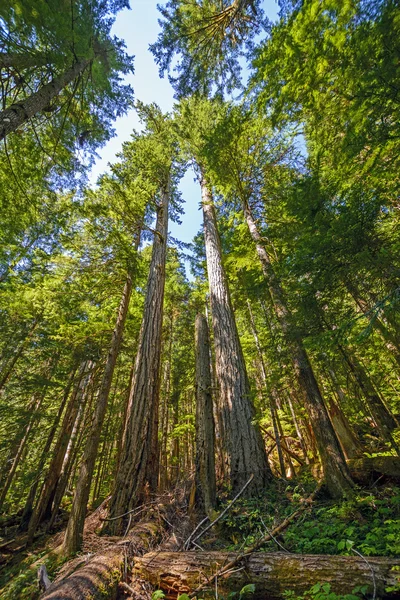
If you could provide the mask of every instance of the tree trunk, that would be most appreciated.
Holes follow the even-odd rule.
[[[275,553],[256,552],[238,562],[237,568],[233,569],[226,575],[218,578],[218,592],[225,597],[231,592],[237,592],[245,585],[251,583],[255,585],[254,599],[281,600],[284,596],[284,592],[292,590],[296,596],[305,592],[318,582],[330,584],[332,593],[341,594],[348,594],[357,586],[367,586],[368,596],[372,594],[374,580],[378,598],[398,598],[398,592],[385,590],[398,584],[400,559],[376,557],[370,557],[366,560],[357,556],[299,555],[285,553]],[[176,598],[178,594],[192,592],[202,584],[209,593],[216,591],[206,583],[217,571],[237,557],[234,552],[152,552],[136,559],[134,565],[134,574],[138,577],[146,580],[164,590],[168,599]],[[370,570],[373,569],[374,579]]]
[[[157,208],[157,218],[150,269],[147,286],[146,298],[133,379],[128,404],[127,421],[124,433],[120,460],[115,481],[115,486],[110,503],[110,517],[116,517],[132,509],[144,499],[146,492],[146,483],[151,491],[155,491],[158,483],[159,465],[158,436],[158,420],[160,381],[160,366],[166,255],[168,228],[168,210],[170,191],[170,181],[167,181],[161,191],[162,202]],[[115,534],[123,530],[124,521],[116,519],[109,523],[107,530]]]
[[[129,273],[124,287],[109,351],[92,421],[81,463],[79,475],[76,485],[72,508],[67,527],[63,545],[64,554],[69,555],[81,549],[83,540],[83,530],[90,490],[100,439],[102,428],[107,407],[109,394],[115,367],[121,344],[124,327],[132,289],[132,277]],[[136,242],[136,248],[138,247],[139,235]]]
[[[378,428],[387,436],[391,437],[391,433],[398,425],[396,420],[383,403],[379,395],[365,370],[354,354],[350,356],[349,352],[340,345],[338,345],[341,352],[348,366],[363,394],[367,403],[367,407]]]
[[[89,360],[82,363],[76,384],[72,395],[66,409],[63,421],[56,445],[54,449],[52,461],[49,466],[40,497],[31,517],[28,528],[28,535],[27,544],[31,543],[37,528],[41,522],[52,498],[53,498],[61,471],[73,428],[75,423],[83,393],[88,382],[88,378],[87,371],[91,368],[92,364]]]
[[[231,302],[228,284],[223,266],[221,245],[211,191],[202,175],[201,180],[205,243],[216,360],[216,374],[222,412],[224,434],[229,462],[230,478],[233,492],[239,491],[253,473],[252,491],[261,492],[273,477],[268,463],[264,444],[259,427],[254,424],[254,408],[251,401],[250,390],[246,369]]]
[[[255,343],[259,359],[264,390],[267,394],[269,399],[269,404],[276,445],[277,449],[280,468],[282,478],[285,478],[285,467],[278,427],[277,403],[276,400],[277,393],[275,388],[269,390],[267,375],[267,371],[256,325],[250,301],[248,297],[246,302],[249,315],[251,328]]]
[[[19,528],[22,532],[26,528],[31,517],[34,503],[39,482],[46,460],[52,444],[63,412],[71,389],[76,371],[76,365],[71,373],[66,387],[63,396],[60,406],[53,424],[50,430],[37,467],[35,480],[30,488],[28,497],[25,504]]]
[[[215,436],[214,429],[213,407],[211,385],[210,354],[208,325],[205,316],[199,313],[196,317],[195,330],[196,365],[196,482],[196,507],[208,514],[214,508],[216,500],[216,489],[214,443]]]
[[[350,491],[354,486],[340,445],[332,425],[312,368],[302,342],[293,328],[291,321],[291,315],[286,303],[280,283],[275,273],[263,240],[259,232],[248,203],[244,201],[243,206],[245,218],[252,238],[255,243],[257,251],[268,287],[276,316],[289,347],[296,379],[311,421],[321,461],[325,479],[328,489],[333,497],[341,497]]]
[[[137,524],[124,544],[116,544],[103,554],[97,554],[82,566],[72,573],[59,580],[54,581],[42,596],[40,600],[81,600],[85,598],[93,600],[116,599],[118,584],[123,577],[126,566],[126,558],[129,544],[137,556],[157,542],[164,527],[153,521]]]
[[[396,336],[382,321],[377,314],[371,314],[372,308],[366,300],[362,296],[359,291],[357,286],[352,282],[348,281],[346,277],[345,281],[345,285],[348,291],[361,311],[369,320],[371,324],[380,334],[383,339],[386,343],[386,346],[390,353],[392,355],[398,366],[400,366],[400,348]]]
[[[28,343],[31,338],[33,333],[37,326],[37,322],[35,321],[29,330],[26,336],[22,342],[13,355],[11,359],[5,366],[0,376],[0,392],[7,382],[15,366],[15,365],[22,355]]]
[[[12,459],[10,468],[4,484],[2,484],[2,488],[0,496],[0,512],[6,497],[9,489],[13,481],[14,476],[22,458],[29,437],[32,429],[38,417],[38,413],[44,398],[44,393],[39,396],[40,397],[35,396],[28,407],[28,415],[32,410],[33,412],[30,417],[27,425],[23,428],[22,435],[18,444],[16,452]]]
[[[91,59],[83,59],[76,62],[71,68],[45,85],[25,99],[13,104],[4,110],[0,112],[0,141],[6,138],[7,135],[13,132],[38,113],[49,106],[52,100],[70,83],[83,73],[87,66],[91,63]]]

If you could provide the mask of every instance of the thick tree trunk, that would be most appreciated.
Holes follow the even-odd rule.
[[[258,426],[254,424],[254,408],[251,401],[250,389],[243,355],[238,334],[227,281],[223,266],[221,245],[211,191],[203,176],[201,182],[205,243],[216,360],[216,373],[220,404],[222,411],[223,427],[229,463],[231,485],[234,492],[238,492],[253,473],[252,491],[261,492],[273,477],[268,463],[263,440]]]
[[[83,530],[92,479],[105,415],[115,366],[119,352],[132,289],[132,276],[128,275],[124,288],[113,333],[109,352],[107,358],[103,377],[97,399],[92,422],[81,463],[79,475],[76,485],[72,508],[67,527],[63,545],[63,552],[68,555],[81,549],[83,540]],[[140,242],[138,238],[136,245]]]
[[[137,524],[123,544],[116,544],[103,554],[97,554],[84,565],[69,575],[52,583],[45,593],[41,596],[41,600],[76,600],[89,599],[94,600],[115,599],[117,595],[118,582],[123,578],[128,544],[133,548],[135,554],[140,554],[158,541],[164,527],[156,522],[150,521]]]
[[[377,598],[398,598],[398,592],[387,592],[386,588],[397,585],[399,576],[400,559],[368,557],[367,561],[357,556],[300,555],[281,553],[269,553],[259,552],[250,555],[239,562],[236,569],[231,569],[230,573],[218,579],[218,592],[225,597],[230,592],[239,590],[245,585],[251,583],[255,585],[254,599],[281,600],[284,596],[284,592],[292,590],[298,595],[309,589],[318,582],[331,584],[331,590],[338,594],[347,594],[357,586],[366,586],[370,595],[373,589],[372,568],[376,585]],[[134,574],[158,586],[166,592],[168,599],[175,598],[179,594],[192,592],[202,584],[207,588],[207,581],[224,565],[235,559],[235,553],[229,552],[153,552],[135,559]],[[216,589],[208,587],[208,592],[212,593]]]
[[[158,436],[158,420],[160,381],[160,366],[166,255],[168,228],[168,209],[170,193],[170,182],[168,181],[161,191],[162,202],[157,209],[157,220],[143,317],[133,379],[128,403],[127,418],[118,470],[116,475],[114,491],[110,503],[110,517],[116,517],[125,513],[141,503],[146,493],[146,483],[151,491],[155,491],[158,483],[159,465]],[[125,520],[115,519],[109,523],[107,530],[115,534],[122,531]]]
[[[31,543],[37,528],[41,522],[49,505],[54,495],[64,461],[65,456],[76,419],[81,401],[90,375],[87,373],[93,364],[89,361],[85,361],[81,366],[77,381],[71,397],[67,406],[63,421],[56,445],[54,449],[53,458],[49,466],[40,497],[31,517],[28,528],[28,537],[27,544]]]
[[[77,78],[87,67],[90,63],[92,59],[83,59],[74,63],[72,67],[56,78],[25,99],[13,104],[4,110],[0,112],[0,141],[20,127],[32,117],[49,106],[51,102],[66,86]]]
[[[354,486],[341,448],[331,422],[311,365],[301,340],[293,329],[291,322],[291,315],[286,303],[282,288],[273,268],[263,240],[255,222],[248,203],[244,201],[243,205],[244,215],[258,254],[270,294],[276,316],[289,347],[293,366],[299,388],[310,418],[322,464],[325,480],[332,497],[341,497],[350,491]]]
[[[211,386],[210,353],[208,325],[205,316],[199,313],[196,317],[195,330],[196,365],[196,484],[196,508],[205,510],[206,515],[214,508],[216,500],[216,488],[214,442],[215,436],[214,429],[213,406]]]

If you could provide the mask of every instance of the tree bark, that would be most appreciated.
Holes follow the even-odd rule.
[[[320,456],[325,479],[328,489],[333,497],[341,497],[350,491],[354,486],[341,448],[331,422],[311,365],[303,345],[302,341],[293,329],[291,322],[291,315],[286,303],[281,285],[276,275],[272,265],[263,240],[255,222],[248,203],[244,201],[243,206],[244,215],[252,238],[255,243],[265,279],[267,283],[276,316],[289,347],[293,366],[297,381],[300,390],[310,418]]]
[[[91,59],[81,59],[74,63],[72,67],[35,92],[25,99],[13,104],[4,110],[0,112],[0,141],[6,138],[6,136],[15,131],[31,118],[49,106],[52,100],[70,83],[83,73],[87,66],[91,63]]]
[[[215,440],[211,380],[209,334],[207,321],[204,315],[199,313],[196,317],[195,328],[196,370],[196,494],[196,508],[203,509],[207,515],[214,508],[216,500],[216,487],[214,441]]]
[[[131,295],[133,281],[130,273],[126,280],[121,300],[104,371],[103,377],[98,395],[91,426],[86,443],[75,491],[72,508],[67,527],[63,545],[63,551],[66,555],[71,554],[81,549],[83,540],[83,530],[92,479],[105,415],[115,366],[119,352]],[[139,236],[137,236],[136,249],[139,243]]]
[[[249,493],[262,491],[273,477],[268,463],[264,444],[259,427],[253,423],[255,412],[251,401],[250,388],[243,355],[237,330],[228,284],[223,266],[221,245],[211,190],[202,174],[201,184],[205,243],[216,360],[216,374],[222,412],[223,427],[229,463],[231,487],[234,492],[238,492],[253,473],[255,475]]]
[[[104,598],[111,600],[116,598],[118,585],[124,574],[126,556],[128,544],[115,544],[110,550],[102,554],[97,554],[84,565],[65,577],[52,583],[40,600],[80,600],[88,598],[92,600],[104,600]],[[135,554],[141,553],[150,547],[152,543],[156,542],[159,538],[163,528],[159,523],[152,521],[137,524],[126,540],[134,550]]]
[[[127,420],[124,433],[120,459],[115,481],[115,487],[110,503],[110,517],[116,517],[132,509],[144,499],[147,483],[151,492],[155,490],[158,484],[159,464],[158,437],[158,420],[160,381],[160,366],[166,255],[168,228],[168,208],[170,196],[170,180],[161,189],[161,203],[157,208],[157,218],[150,269],[147,285],[146,298],[133,379],[128,403]],[[115,519],[109,523],[107,530],[115,535],[123,530],[124,520]]]
[[[256,552],[241,560],[235,569],[218,579],[218,592],[225,597],[231,591],[237,592],[245,585],[251,583],[255,585],[254,599],[280,600],[285,597],[283,592],[293,590],[296,594],[302,594],[318,582],[331,584],[331,590],[339,595],[349,593],[357,586],[367,586],[369,595],[373,589],[372,568],[376,584],[377,598],[398,598],[398,592],[387,592],[386,589],[398,583],[400,559],[371,557],[366,560],[356,556],[300,555],[285,553],[274,553]],[[189,593],[212,577],[217,570],[237,557],[234,552],[152,552],[136,559],[134,565],[134,575],[158,586],[166,592],[168,599],[176,598],[178,594]]]

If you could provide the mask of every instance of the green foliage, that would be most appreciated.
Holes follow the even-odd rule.
[[[291,600],[361,600],[366,592],[366,588],[356,588],[349,594],[337,594],[331,591],[331,585],[328,583],[317,583],[301,595],[299,595],[292,591],[288,591],[284,592],[284,598]]]
[[[400,537],[400,488],[386,488],[381,492],[366,494],[360,493],[350,500],[339,503],[317,503],[299,520],[294,522],[279,538],[280,543],[290,552],[302,554],[352,554],[353,547],[365,556],[398,556],[400,549],[398,541]],[[300,499],[302,494],[298,494],[295,488],[289,487],[283,497],[280,491],[267,497],[264,503],[254,500],[239,500],[232,508],[225,521],[230,538],[240,547],[244,539],[248,545],[257,539],[263,522],[270,530],[295,510],[296,504]],[[281,549],[272,541],[266,545],[266,549]],[[264,509],[265,505],[273,507],[274,512]]]

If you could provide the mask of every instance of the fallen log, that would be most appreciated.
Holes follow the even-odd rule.
[[[253,599],[281,600],[285,591],[292,590],[299,594],[305,592],[318,582],[331,584],[331,590],[337,594],[350,593],[356,586],[366,586],[371,594],[376,587],[376,597],[380,599],[399,598],[399,592],[390,592],[385,589],[399,585],[400,571],[400,559],[373,557],[314,555],[298,555],[278,552],[274,553],[257,552],[243,557],[236,566],[219,578],[217,582],[219,592],[224,596],[230,592],[238,592],[245,585],[251,583],[257,587]],[[216,592],[212,576],[226,565],[235,561],[237,554],[230,552],[196,552],[152,552],[135,559],[133,574],[137,577],[148,581],[152,584],[161,588],[167,595],[167,599],[172,599],[183,593],[189,594],[202,586],[201,598],[205,596],[205,592]]]
[[[52,583],[42,596],[40,596],[41,600],[80,600],[87,597],[93,600],[112,600],[117,596],[118,583],[122,579],[125,565],[125,558],[129,547],[136,553],[145,551],[158,539],[163,528],[159,522],[151,521],[137,524],[129,536],[118,543],[112,543],[110,548],[89,558],[83,566]]]
[[[400,482],[400,458],[396,456],[378,456],[374,457],[364,457],[347,460],[348,466],[353,479],[358,483],[365,485],[370,485],[375,483],[379,480],[385,481]]]

